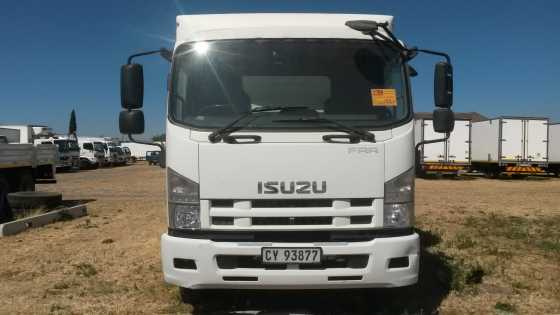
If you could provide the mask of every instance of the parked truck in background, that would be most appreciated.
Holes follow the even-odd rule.
[[[548,142],[548,171],[555,174],[556,176],[560,176],[560,123],[553,123],[548,125],[548,131],[549,135]]]
[[[120,148],[121,146],[122,151],[123,151],[125,156],[125,160],[128,162],[134,162],[137,160],[132,156],[130,148],[121,145]]]
[[[64,136],[55,136],[57,135],[47,138],[43,138],[35,139],[34,142],[36,144],[53,144],[57,146],[58,152],[58,159],[56,167],[60,170],[66,170],[79,169],[80,165],[80,148],[77,141],[68,138]]]
[[[461,171],[468,170],[470,163],[470,132],[471,122],[468,120],[456,120],[454,128],[447,141],[420,145],[418,153],[418,168],[421,173],[449,173],[456,174]],[[441,138],[441,135],[433,131],[433,120],[423,118],[415,120],[415,133],[418,142]]]
[[[548,138],[549,118],[502,116],[494,119],[472,123],[472,165],[473,169],[492,175],[497,175],[502,173],[513,174],[544,174],[548,164]]]
[[[160,151],[160,148],[158,146],[150,144],[145,144],[130,142],[122,142],[121,145],[129,148],[130,152],[131,152],[131,156],[137,160],[142,160],[146,159],[147,155],[147,152],[152,151]]]
[[[120,146],[118,146],[112,145],[114,146],[109,146],[110,158],[110,162],[112,166],[114,166],[125,165],[127,161],[126,155]]]
[[[142,65],[132,62],[137,57],[158,53],[172,62],[168,99],[166,133],[166,154],[168,231],[161,236],[161,256],[165,281],[181,287],[182,300],[195,303],[205,289],[293,289],[391,287],[412,285],[418,281],[420,247],[419,236],[414,230],[414,187],[415,153],[410,74],[414,72],[408,62],[419,53],[431,53],[446,59],[435,66],[435,93],[434,129],[445,134],[453,130],[452,93],[452,69],[449,56],[443,53],[406,47],[391,32],[393,18],[389,16],[340,14],[219,14],[178,16],[174,51],[159,50],[132,55],[121,69],[121,104],[124,109],[119,116],[120,132],[131,136],[144,132]]]
[[[79,165],[79,149],[76,142],[71,140],[67,140],[65,136],[57,136],[53,134],[51,129],[45,126],[35,125],[1,125],[0,128],[10,129],[18,131],[17,138],[12,139],[11,143],[28,144],[55,144],[58,149],[58,154],[56,166],[59,169],[67,170],[73,168],[77,168]]]
[[[417,148],[417,175],[430,173],[434,174],[456,174],[470,170],[471,160],[471,122],[487,120],[487,118],[475,112],[470,112],[466,113],[455,113],[455,125],[453,130],[446,141],[441,142],[421,144]],[[442,136],[433,131],[433,118],[431,113],[415,113],[415,144],[440,138]]]
[[[160,165],[161,153],[160,151],[147,151],[146,154],[145,159],[148,163],[150,165]]]
[[[94,149],[101,151],[101,149],[104,153],[104,158],[100,160],[100,166],[107,166],[111,164],[111,153],[108,146],[112,146],[116,145],[112,139],[108,137],[79,137],[79,140],[82,141],[92,142],[94,146]]]
[[[96,142],[89,138],[85,137],[78,137],[78,144],[80,148],[80,168],[96,168],[105,164],[105,153],[104,148],[101,142]]]
[[[22,134],[21,129],[16,129],[0,127],[0,193],[6,193],[20,191],[35,191],[35,182],[39,180],[47,180],[54,181],[56,178],[56,169],[55,165],[57,158],[57,147],[52,144],[41,144],[35,145],[31,143],[21,143],[21,137],[26,137],[25,133]]]

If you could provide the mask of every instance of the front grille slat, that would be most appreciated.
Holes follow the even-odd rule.
[[[273,199],[241,200],[225,199],[207,200],[210,227],[216,229],[251,229],[260,230],[269,228],[280,229],[286,228],[301,229],[316,227],[315,229],[324,229],[329,228],[338,229],[349,228],[355,225],[362,227],[368,226],[375,227],[374,215],[379,204],[372,198],[351,198],[349,199]]]
[[[332,224],[332,217],[253,217],[252,220],[252,225],[328,225]]]
[[[260,200],[254,200],[251,202],[253,208],[293,208],[316,207],[332,207],[333,199],[285,199],[287,200],[279,199],[262,199]]]

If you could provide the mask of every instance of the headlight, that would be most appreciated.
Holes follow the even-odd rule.
[[[196,229],[200,228],[200,209],[199,188],[199,184],[192,181],[186,178],[169,168],[167,170],[167,179],[169,222],[171,228],[188,229]]]
[[[414,167],[393,179],[385,183],[384,216],[383,227],[409,227],[413,225],[414,221],[414,182],[415,174]]]

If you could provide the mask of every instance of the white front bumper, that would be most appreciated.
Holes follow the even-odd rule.
[[[263,289],[317,289],[340,288],[395,287],[410,285],[416,283],[418,279],[420,246],[418,233],[405,236],[381,238],[363,242],[303,243],[268,243],[216,242],[209,240],[193,239],[174,237],[164,233],[161,238],[161,254],[165,281],[184,288],[201,289],[212,288]],[[321,270],[301,270],[297,269],[275,270],[269,270],[258,268],[219,269],[216,260],[216,255],[240,255],[259,256],[263,246],[271,247],[321,247],[324,255],[345,255],[368,254],[369,258],[366,268],[361,269],[345,268],[332,268]],[[173,258],[192,259],[196,264],[196,270],[174,268]],[[388,269],[389,259],[409,256],[409,267]],[[223,277],[256,277],[256,281],[226,281]],[[346,277],[344,276],[360,278],[359,280],[332,280],[332,277]]]

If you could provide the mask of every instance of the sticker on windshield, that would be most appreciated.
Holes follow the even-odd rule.
[[[371,89],[372,103],[373,106],[392,107],[398,106],[397,105],[396,89]]]

